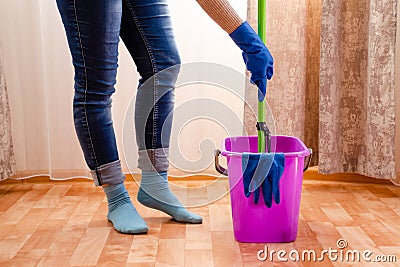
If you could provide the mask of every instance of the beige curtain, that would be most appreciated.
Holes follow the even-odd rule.
[[[275,64],[273,79],[268,83],[267,100],[274,117],[276,134],[292,135],[300,138],[308,146],[313,148],[314,155],[318,155],[318,124],[319,54],[319,33],[321,6],[320,1],[290,1],[267,0],[267,44],[273,55]],[[255,117],[249,110],[257,110],[256,94],[251,90],[246,90],[246,101],[251,107],[245,107],[245,128],[247,133],[255,134]],[[248,19],[253,27],[257,28],[257,0],[248,0]]]
[[[306,6],[304,1],[284,1],[274,0],[272,1],[267,1],[267,43],[273,53],[275,62],[276,62],[274,72],[277,74],[269,84],[267,96],[268,102],[274,114],[276,133],[281,134],[293,135],[298,137],[305,141],[304,136],[305,125],[304,120],[306,80],[305,69],[306,65],[305,50],[306,41],[305,24]]]
[[[1,46],[0,48],[0,125],[1,123],[0,132],[0,181],[8,178],[12,176],[15,172],[15,162],[12,142],[11,131],[10,109],[9,107],[7,91],[6,83],[3,70],[2,59]]]
[[[321,54],[320,105],[321,114],[320,119],[320,171],[324,173],[343,172],[354,172],[378,178],[395,178],[395,99],[394,95],[396,26],[397,0],[364,0],[362,1],[324,1],[322,20],[321,42],[322,46]]]
[[[299,136],[314,151],[314,161],[321,173],[334,173],[351,172],[378,178],[391,179],[396,178],[395,157],[395,58],[397,4],[397,0],[344,0],[334,1],[322,0],[284,1],[268,0],[267,5],[268,27],[268,39],[267,43],[273,54],[276,62],[274,79],[269,84],[267,99],[275,117],[276,125],[276,133]],[[256,17],[256,8],[248,15]],[[253,4],[258,1],[249,0]]]

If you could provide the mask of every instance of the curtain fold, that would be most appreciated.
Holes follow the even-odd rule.
[[[0,124],[2,125],[0,128],[0,181],[9,178],[15,174],[16,166],[14,155],[13,145],[11,131],[11,117],[9,103],[8,101],[7,88],[2,62],[2,56],[1,45],[0,47]]]
[[[319,170],[323,173],[352,172],[376,178],[396,178],[395,167],[395,104],[394,91],[395,69],[395,53],[397,4],[397,0],[363,0],[361,1],[323,1],[321,40],[320,117],[320,147]]]
[[[272,52],[274,59],[274,75],[272,80],[268,82],[268,86],[266,96],[274,118],[274,125],[267,125],[271,128],[274,128],[276,134],[284,134],[297,136],[304,140],[305,98],[305,89],[306,79],[305,74],[306,63],[305,50],[306,46],[305,21],[306,8],[305,1],[288,0],[288,1],[269,0],[267,3],[267,46]],[[257,111],[257,98],[253,88],[249,88],[246,92],[246,102],[249,107],[245,107],[244,117],[245,127],[244,127],[248,134],[256,134],[254,114],[249,111],[251,110]],[[257,30],[256,17],[257,19],[257,0],[248,0],[248,19],[253,27]],[[266,113],[267,121],[272,116],[267,109]]]
[[[302,139],[304,143],[314,151],[314,164],[318,166],[320,172],[325,174],[350,172],[383,179],[396,179],[395,146],[395,65],[397,14],[397,0],[296,0],[283,1],[267,0],[267,44],[275,59],[274,76],[268,87],[267,99],[275,118],[276,134],[294,135]],[[249,18],[257,17],[256,8],[257,0],[248,0],[252,7],[248,14]],[[245,112],[245,129],[253,127],[253,122]]]
[[[307,146],[312,147],[316,154],[318,141],[317,137],[318,129],[318,112],[318,89],[318,85],[319,59],[318,50],[306,50],[309,45],[319,48],[319,32],[316,39],[307,32],[307,21],[317,28],[319,24],[319,17],[309,15],[319,8],[318,1],[305,1],[291,0],[285,1],[267,0],[267,38],[266,43],[274,58],[274,76],[268,83],[266,98],[274,119],[274,125],[268,125],[275,129],[275,134],[291,135],[299,137]],[[246,103],[251,107],[245,107],[244,117],[246,133],[255,134],[255,117],[248,110],[257,110],[257,96],[250,90],[246,90]],[[257,31],[257,0],[248,0],[248,19]],[[314,2],[317,7],[312,9],[307,5]],[[269,110],[266,110],[266,118],[270,117]],[[313,95],[317,97],[309,98],[305,95]]]
[[[320,103],[319,95],[320,95],[319,81],[320,77],[320,67],[321,37],[320,35],[321,31],[321,24],[322,0],[307,0],[306,5],[305,31],[306,37],[306,49],[305,54],[306,58],[305,77],[306,75],[305,90],[305,96],[304,125],[305,123],[304,132],[304,141],[307,146],[313,149],[313,158],[311,164],[314,165],[318,165],[319,151],[319,130],[318,132],[320,115],[319,113]]]

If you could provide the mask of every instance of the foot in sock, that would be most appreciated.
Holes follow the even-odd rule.
[[[128,193],[123,183],[120,184],[103,187],[104,192],[105,191],[108,201],[108,212],[107,216],[108,220],[112,222],[115,229],[119,232],[128,234],[132,234],[147,233],[148,228],[145,222],[141,216],[137,212],[132,203]]]
[[[142,176],[140,188],[138,192],[137,198],[139,202],[145,206],[162,211],[173,217],[176,221],[180,222],[191,223],[202,223],[202,217],[196,214],[187,211],[176,197],[171,191],[168,184],[167,172],[163,172],[159,173],[155,172],[142,172]]]

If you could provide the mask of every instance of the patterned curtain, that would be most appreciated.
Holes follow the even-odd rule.
[[[2,60],[1,47],[0,50],[0,124],[2,125],[0,128],[0,181],[9,178],[15,174],[15,162],[13,148],[11,133],[11,124],[10,111],[7,94],[7,90],[6,83],[4,77],[1,58]]]
[[[267,0],[267,45],[273,54],[275,61],[275,75],[269,85],[267,99],[275,118],[276,134],[294,135],[302,139],[305,144],[314,149],[314,164],[318,166],[319,172],[327,174],[350,172],[378,178],[391,179],[396,178],[395,165],[395,112],[394,83],[397,0],[291,0],[285,1]],[[249,0],[249,18],[257,18],[257,0]],[[253,122],[245,112],[246,129],[253,127]]]
[[[272,0],[267,0],[267,45],[274,57],[274,78],[268,83],[267,96],[267,101],[274,117],[276,134],[291,135],[299,137],[309,147],[313,148],[314,154],[314,165],[317,165],[318,153],[319,72],[321,1],[311,0],[304,1],[290,0],[286,1]],[[255,126],[255,119],[249,108],[245,106],[244,118],[247,134],[256,134]],[[257,0],[248,0],[248,19],[253,27],[257,30]],[[257,110],[256,93],[252,90],[246,90],[246,101],[253,110]]]
[[[397,9],[397,0],[358,0],[346,1],[324,1],[323,8],[321,38],[322,48],[321,52],[320,107],[320,171],[324,173],[345,172],[353,172],[377,178],[396,178],[395,167],[395,99],[394,90],[396,25]]]

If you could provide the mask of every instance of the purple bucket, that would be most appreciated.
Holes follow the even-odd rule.
[[[215,159],[215,164],[217,171],[224,174],[228,174],[229,181],[233,224],[235,239],[241,242],[291,242],[295,240],[297,236],[298,225],[301,196],[303,173],[308,167],[311,157],[311,150],[306,147],[298,138],[289,136],[272,136],[271,141],[275,146],[274,151],[284,153],[285,157],[285,167],[280,182],[280,204],[273,203],[271,208],[266,207],[261,193],[258,204],[254,204],[253,197],[253,193],[248,199],[244,194],[242,164],[242,152],[257,153],[258,145],[257,136],[241,136],[239,137],[231,137],[224,140],[222,150],[217,152]],[[227,170],[221,167],[218,162],[219,153],[227,158]],[[307,156],[306,168],[304,167]]]

